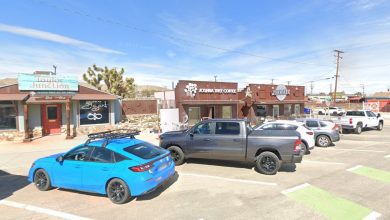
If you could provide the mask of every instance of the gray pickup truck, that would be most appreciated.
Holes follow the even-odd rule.
[[[183,164],[186,158],[198,158],[224,160],[240,161],[253,163],[259,172],[268,175],[272,175],[277,173],[282,163],[301,163],[304,152],[304,147],[301,142],[299,133],[294,130],[254,130],[249,126],[245,120],[235,119],[211,119],[200,122],[188,130],[167,132],[160,135],[160,146],[171,151],[172,157],[177,165]]]

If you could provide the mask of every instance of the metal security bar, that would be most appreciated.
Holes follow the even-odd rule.
[[[127,129],[116,129],[118,130],[113,130],[101,132],[94,133],[88,134],[88,139],[85,143],[84,145],[86,146],[93,140],[101,139],[105,139],[102,145],[102,147],[106,147],[110,140],[116,139],[129,138],[134,139],[135,137],[135,135],[139,135],[140,131],[136,131]]]

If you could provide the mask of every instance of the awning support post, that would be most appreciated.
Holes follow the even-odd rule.
[[[24,118],[24,137],[23,142],[30,142],[31,140],[29,132],[28,114],[28,104],[26,103],[25,102],[23,106]]]
[[[71,137],[70,122],[70,100],[68,100],[65,105],[66,105],[66,139],[72,139],[73,137],[72,135]]]

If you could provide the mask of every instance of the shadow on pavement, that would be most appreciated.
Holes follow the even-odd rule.
[[[153,199],[157,197],[161,194],[178,180],[179,176],[179,175],[176,171],[175,174],[168,179],[167,179],[165,183],[164,183],[153,191],[147,194],[140,196],[139,196],[135,199],[138,201],[149,200]]]
[[[282,164],[281,169],[280,167],[279,172],[295,172],[296,170],[296,166],[297,168],[296,164]]]
[[[230,161],[221,160],[201,159],[191,159],[193,158],[186,160],[186,163],[191,164],[189,163],[208,165],[218,166],[227,167],[244,168],[248,169],[252,169],[254,166],[255,165],[246,162]]]
[[[7,198],[11,196],[17,191],[29,185],[29,183],[26,176],[17,175],[11,174],[5,171],[1,170],[0,171],[0,200],[6,199]]]

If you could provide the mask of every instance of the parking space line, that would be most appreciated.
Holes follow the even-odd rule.
[[[288,189],[281,192],[281,193],[294,200],[320,213],[326,217],[330,219],[375,219],[380,218],[381,214],[351,201],[334,195],[320,188],[311,185],[307,183]]]
[[[339,165],[345,165],[345,163],[337,162],[322,161],[308,160],[303,160],[303,163],[307,163],[305,162],[312,163],[324,164],[328,164],[332,165],[330,164]]]
[[[232,182],[244,183],[261,185],[276,186],[277,186],[277,183],[267,182],[257,181],[240,179],[228,178],[216,176],[207,175],[191,173],[185,173],[179,172],[179,177],[180,175],[185,176],[189,176],[206,178],[222,180]]]
[[[35,206],[25,204],[11,201],[5,200],[0,200],[0,205],[4,205],[12,207],[17,208],[28,210],[34,212],[50,215],[50,216],[54,216],[59,218],[73,220],[91,220],[90,218],[86,218],[71,214],[63,212],[57,211],[50,209],[42,208]]]
[[[371,150],[362,150],[358,149],[344,148],[328,148],[330,149],[337,150],[352,151],[361,152],[365,152],[380,153],[385,153],[385,151]]]
[[[348,169],[347,170],[347,171],[363,176],[373,179],[381,181],[386,183],[390,183],[390,172],[365,166],[359,165]]]

